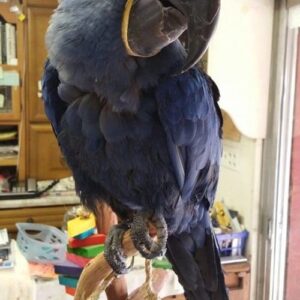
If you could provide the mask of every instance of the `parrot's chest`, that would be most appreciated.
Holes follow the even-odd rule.
[[[110,201],[114,199],[121,203],[130,210],[136,210],[154,206],[161,210],[165,203],[170,203],[169,198],[178,199],[179,192],[175,178],[172,172],[172,168],[167,145],[165,131],[160,121],[154,101],[146,101],[136,114],[117,113],[110,107],[105,105],[99,109],[93,104],[93,113],[88,113],[88,106],[84,111],[83,104],[79,102],[77,113],[73,111],[70,118],[67,112],[63,123],[63,132],[59,138],[61,146],[74,175],[78,191],[86,190],[87,194],[98,194],[102,199]],[[94,118],[93,114],[98,109],[98,116]],[[93,118],[84,119],[85,115],[93,116]],[[81,111],[82,118],[78,118],[78,111]],[[76,173],[81,178],[76,181]],[[90,121],[95,118],[94,122]]]

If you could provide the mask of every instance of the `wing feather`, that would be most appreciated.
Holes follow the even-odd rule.
[[[59,96],[57,87],[58,87],[60,82],[58,76],[56,69],[52,67],[48,60],[45,65],[45,70],[42,81],[42,92],[45,108],[45,112],[51,123],[55,134],[59,133],[61,128],[60,123],[61,119],[67,108],[67,104],[61,100],[60,96]]]
[[[219,93],[217,87],[208,76],[199,70],[195,68],[188,72],[176,77],[170,77],[166,79],[158,86],[156,94],[160,118],[169,140],[169,151],[178,185],[180,187],[183,200],[186,201],[195,194],[195,188],[198,187],[198,196],[200,195],[199,186],[202,186],[204,190],[203,197],[208,196],[208,201],[211,202],[214,195],[216,183],[218,176],[217,172],[210,171],[219,166],[219,161],[221,152],[220,133],[220,129],[222,122],[217,104]]]

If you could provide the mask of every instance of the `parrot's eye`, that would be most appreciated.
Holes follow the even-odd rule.
[[[122,25],[122,38],[128,54],[133,56],[148,57],[156,55],[160,50],[176,40],[187,30],[187,55],[186,62],[180,71],[184,71],[195,65],[205,51],[218,19],[220,4],[220,0],[127,0],[124,11]]]
[[[168,7],[172,7],[176,9],[179,9],[175,7],[170,1],[166,0],[160,0],[161,4],[165,7],[167,8]]]

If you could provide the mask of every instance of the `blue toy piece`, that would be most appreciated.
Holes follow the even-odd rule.
[[[65,286],[70,287],[76,289],[78,283],[78,279],[76,278],[66,276],[62,275],[59,275],[59,284]]]
[[[81,234],[74,236],[74,238],[79,240],[83,240],[89,237],[90,236],[92,236],[95,232],[95,228],[91,228],[93,229],[90,229],[86,231],[81,233]]]
[[[82,272],[83,268],[79,267],[79,266],[68,261],[65,261],[58,264],[55,264],[54,267],[55,273],[58,274],[73,277],[79,278]]]

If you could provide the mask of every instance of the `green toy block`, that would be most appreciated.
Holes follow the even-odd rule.
[[[161,259],[154,259],[154,262],[153,260],[152,266],[155,268],[168,269],[172,269],[172,264],[165,258]]]
[[[102,245],[95,245],[86,247],[78,248],[72,248],[68,247],[68,252],[71,253],[87,258],[93,258],[104,251],[104,244]]]

